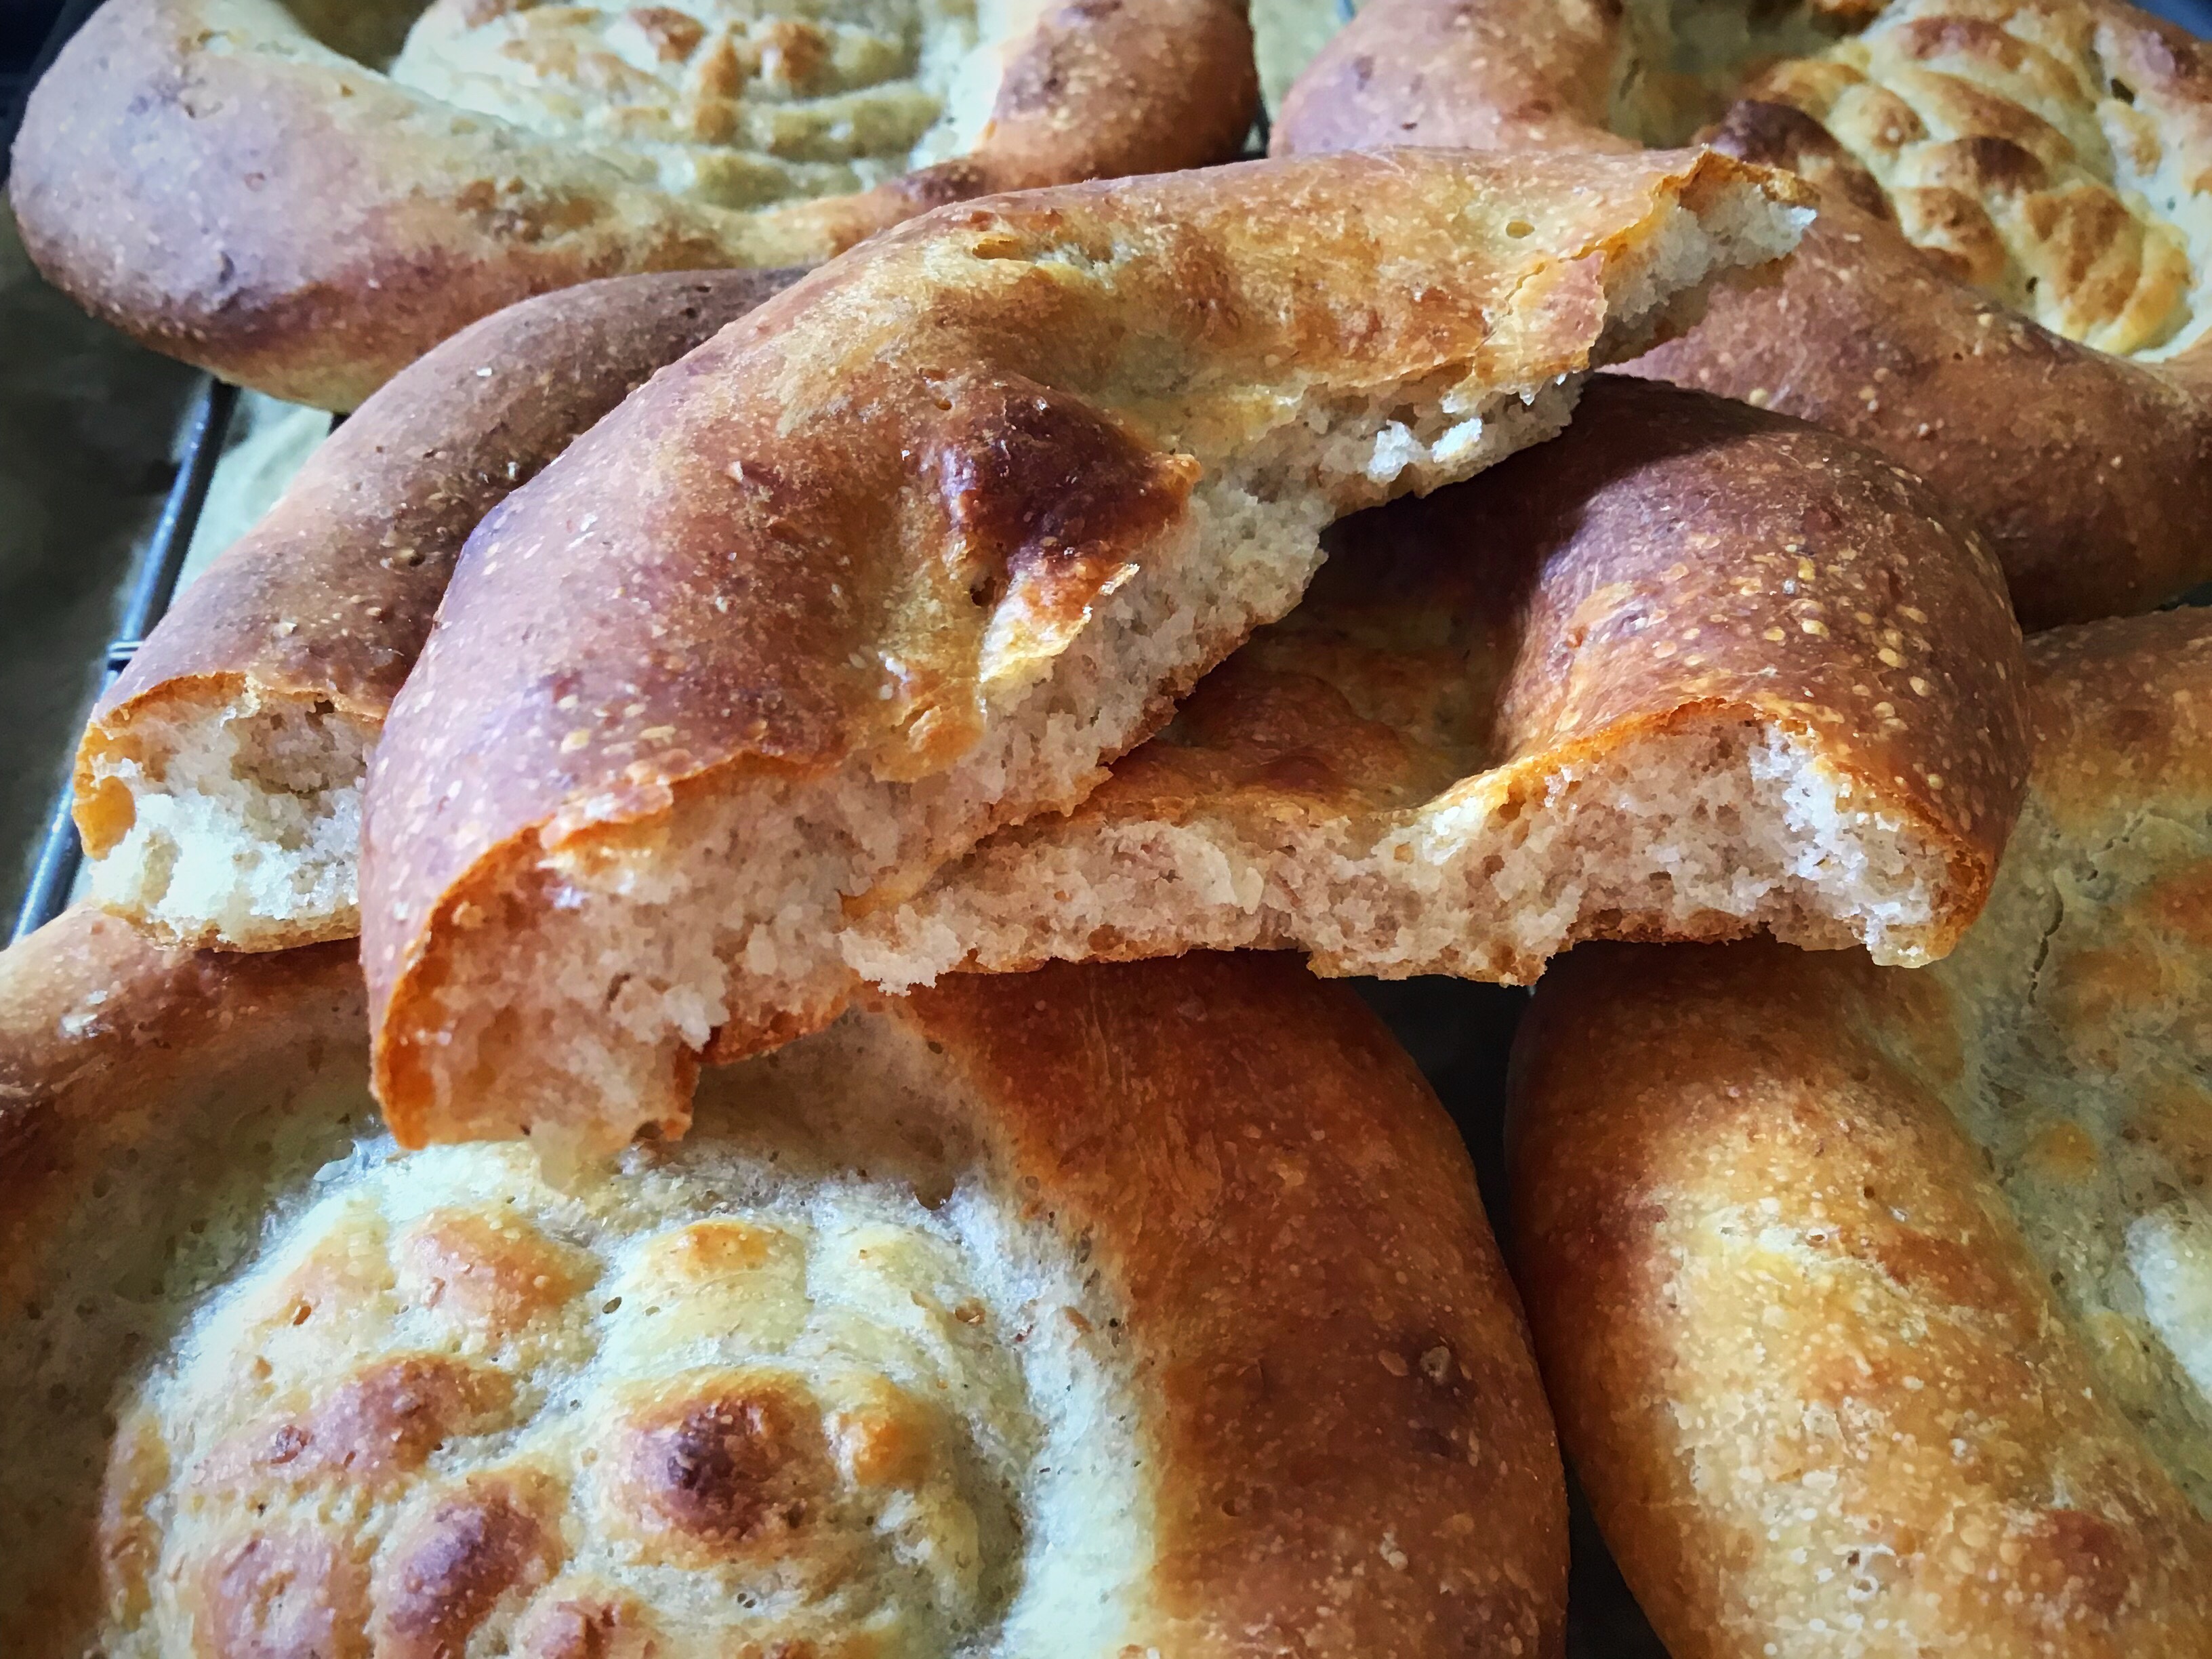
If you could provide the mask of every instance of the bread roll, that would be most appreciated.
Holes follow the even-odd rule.
[[[1320,561],[1319,532],[1346,511],[1463,477],[1560,427],[1583,370],[1638,348],[1720,270],[1771,258],[1793,237],[1800,214],[1767,175],[1711,155],[1513,161],[1412,153],[1274,163],[1027,194],[939,212],[859,248],[737,323],[626,403],[478,527],[379,748],[368,793],[362,899],[380,1098],[404,1143],[532,1133],[605,1148],[648,1121],[680,1131],[696,1055],[750,1052],[825,1023],[854,982],[834,938],[848,908],[909,892],[994,827],[1078,802],[1205,670],[1293,603]]]
[[[1514,1255],[1565,1443],[1631,1586],[1677,1659],[1826,1655],[2183,1656],[2212,1651],[2212,1215],[2208,1208],[2205,983],[2212,860],[2212,614],[2184,611],[2032,638],[2037,757],[2027,800],[1987,910],[1950,957],[1918,973],[1771,948],[1580,952],[1540,987],[1515,1051]]]
[[[142,342],[276,396],[343,410],[466,324],[528,296],[592,278],[653,270],[809,265],[927,208],[993,191],[1215,163],[1237,153],[1253,119],[1257,88],[1244,7],[1230,0],[1139,0],[981,9],[954,0],[878,0],[834,8],[684,0],[679,5],[534,4],[503,0],[117,0],[88,19],[33,93],[13,156],[10,195],[33,258],[57,285]]]
[[[2197,42],[2179,29],[2113,0],[1831,0],[1760,8],[1721,0],[1660,9],[1516,0],[1376,0],[1325,49],[1288,97],[1272,140],[1279,155],[1390,144],[1619,150],[1702,137],[1734,155],[1798,169],[1821,191],[1822,210],[1799,252],[1771,282],[1718,294],[1704,325],[1636,366],[1643,372],[1796,415],[1864,441],[1952,496],[1977,517],[2004,563],[2022,622],[2030,629],[2146,609],[2212,576],[2212,88]]]
[[[0,1647],[12,1656],[509,1655],[1182,1655],[1561,1653],[1566,1552],[1561,1474],[1520,1320],[1455,1133],[1409,1061],[1357,1000],[1276,957],[1217,957],[979,979],[854,1010],[824,1032],[705,1080],[694,1133],[556,1188],[519,1145],[396,1152],[366,1096],[358,974],[334,947],[260,956],[161,954],[112,920],[77,912],[1,957],[0,1452]]]
[[[1048,957],[1132,957],[1201,947],[1302,948],[1324,972],[1533,980],[1550,957],[1583,938],[1717,939],[1762,929],[1808,946],[1864,943],[1878,960],[1918,963],[1946,951],[1986,894],[2027,766],[2019,640],[1994,560],[1923,486],[1844,439],[1705,394],[1602,375],[1589,382],[1568,432],[1466,483],[1345,520],[1331,532],[1329,561],[1299,606],[1202,681],[1165,732],[1125,758],[1079,809],[1001,830],[913,897],[859,918],[843,942],[848,961],[893,989],[956,965],[1003,970]]]

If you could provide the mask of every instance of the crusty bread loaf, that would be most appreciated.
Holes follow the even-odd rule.
[[[471,326],[397,376],[316,451],[270,512],[185,591],[95,709],[77,754],[75,813],[90,863],[92,897],[176,942],[261,951],[357,933],[356,875],[362,781],[386,710],[420,650],[465,538],[483,515],[651,374],[791,282],[796,272],[726,272],[612,278],[527,301]]]
[[[2205,988],[2212,935],[2212,613],[2185,611],[2032,637],[2036,760],[2028,797],[1987,910],[1950,957],[1917,974],[1770,948],[1578,953],[1540,986],[1515,1054],[1514,1255],[1565,1441],[1630,1585],[1679,1659],[1797,1654],[2190,1656],[2212,1651],[2212,1219],[2208,1204]]]
[[[1732,155],[1798,169],[1823,191],[1822,216],[1775,283],[1718,294],[1705,325],[1638,365],[1638,370],[1798,415],[1865,441],[1950,495],[1978,516],[2005,565],[2022,620],[2030,629],[2150,607],[2212,574],[2212,81],[2187,34],[2115,0],[1899,0],[1747,7],[1738,0],[1607,7],[1530,0],[1375,0],[1321,55],[1289,97],[1273,137],[1278,154],[1407,143],[1588,149],[1683,142],[1697,130]]]
[[[1587,384],[1569,431],[1463,484],[1347,520],[1331,532],[1329,561],[1297,608],[1202,681],[1167,730],[1125,758],[1078,810],[1003,829],[912,898],[854,919],[842,943],[849,963],[893,989],[959,965],[1002,970],[1049,957],[1133,957],[1196,948],[1297,947],[1325,972],[1534,979],[1551,956],[1583,938],[1717,939],[1761,929],[1808,946],[1864,943],[1879,960],[1918,963],[1947,951],[1985,896],[2027,766],[2019,639],[1994,559],[1920,484],[1845,439],[1745,405],[1668,386],[1600,375]]]
[[[812,264],[896,221],[951,200],[1067,180],[1205,165],[1235,155],[1249,129],[1257,93],[1244,8],[1232,0],[1136,0],[1002,8],[926,0],[776,9],[726,0],[540,6],[501,0],[115,0],[88,19],[33,94],[13,157],[10,195],[33,258],[58,287],[144,343],[278,396],[343,410],[465,324],[537,293],[627,271]]]
[[[0,1647],[15,1659],[166,1654],[719,1659],[730,1654],[1126,1656],[1560,1654],[1566,1556],[1562,1479],[1532,1359],[1460,1145],[1412,1064],[1356,1000],[1277,957],[1219,957],[981,979],[853,1012],[826,1032],[706,1081],[695,1133],[556,1188],[517,1146],[398,1153],[378,1131],[364,1085],[359,977],[334,946],[257,956],[160,954],[113,919],[75,912],[0,959]]]
[[[680,1132],[696,1055],[743,1054],[826,1022],[854,982],[833,935],[847,908],[910,891],[992,828],[1074,803],[1252,628],[1287,611],[1320,562],[1319,532],[1341,513],[1465,476],[1561,426],[1583,370],[1639,348],[1721,270],[1773,257],[1800,217],[1766,174],[1711,155],[1510,160],[1415,152],[1289,161],[1026,194],[939,211],[820,270],[663,374],[485,520],[468,545],[428,647],[395,705],[370,778],[362,891],[380,1097],[403,1143],[530,1133],[606,1147],[648,1121]]]

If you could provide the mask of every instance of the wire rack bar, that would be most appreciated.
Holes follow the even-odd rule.
[[[182,458],[127,599],[118,636],[106,648],[102,691],[112,684],[172,603],[235,407],[237,388],[210,379],[201,385],[188,416]],[[82,861],[82,848],[71,812],[72,789],[65,781],[48,823],[11,937],[19,939],[58,915],[66,904]]]

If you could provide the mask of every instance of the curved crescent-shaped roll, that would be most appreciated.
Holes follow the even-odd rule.
[[[470,540],[428,645],[393,708],[368,786],[362,899],[380,1097],[403,1143],[531,1133],[610,1146],[648,1121],[680,1132],[696,1056],[747,1053],[823,1024],[854,982],[834,937],[848,908],[908,893],[993,827],[1073,804],[1252,628],[1288,611],[1320,562],[1320,530],[1346,511],[1464,477],[1562,426],[1583,372],[1637,348],[1720,270],[1769,258],[1792,241],[1800,214],[1771,175],[1714,155],[1503,158],[1413,152],[1303,160],[1019,195],[933,214],[819,270],[661,374],[489,517]]]
[[[2212,1119],[2205,987],[2212,963],[2212,615],[2183,611],[2032,638],[2037,757],[2028,798],[1987,910],[1949,958],[1915,973],[1769,947],[1579,952],[1542,984],[1515,1048],[1511,1146],[1514,1256],[1565,1443],[1630,1587],[1680,1659],[1968,1652],[1996,1659],[2179,1659],[2212,1650]]]
[[[2149,608],[2212,574],[2212,77],[2201,46],[2179,29],[2113,0],[1819,0],[1775,7],[1707,0],[1658,11],[1580,0],[1376,0],[1329,43],[1288,97],[1272,140],[1278,155],[1403,144],[1613,151],[1699,137],[1733,155],[1797,170],[1821,191],[1822,209],[1797,254],[1770,281],[1717,293],[1705,324],[1637,364],[1633,370],[1796,415],[1867,442],[1965,505],[1992,539],[2028,629]]]
[[[879,14],[713,5],[539,7],[510,0],[117,0],[93,15],[33,91],[13,155],[10,197],[33,258],[58,287],[146,343],[276,396],[343,410],[465,324],[529,296],[586,280],[641,271],[811,264],[925,209],[992,191],[1210,164],[1237,153],[1258,95],[1244,7],[1222,0],[1124,0],[1012,8],[1005,40],[978,39],[975,10],[881,0]]]
[[[1243,1656],[1561,1654],[1566,1557],[1562,1477],[1532,1358],[1457,1136],[1409,1060],[1358,1000],[1278,957],[1218,957],[983,978],[854,1010],[825,1032],[705,1080],[694,1133],[557,1187],[514,1145],[398,1153],[378,1130],[364,1085],[359,975],[337,949],[219,957],[158,952],[115,920],[76,911],[0,959],[0,1647],[23,1659],[192,1646],[206,1653],[706,1656],[740,1652]]]
[[[1346,520],[1331,532],[1329,562],[1298,606],[1202,681],[1163,733],[1124,758],[1080,808],[1002,830],[909,900],[855,920],[843,944],[848,961],[892,989],[958,965],[1006,970],[1048,958],[1131,957],[1198,948],[1302,948],[1324,972],[1534,979],[1551,956],[1583,938],[1716,939],[1759,929],[1811,947],[1864,943],[1879,960],[1918,963],[1942,954],[1981,908],[2028,765],[2021,657],[2002,574],[1981,542],[1921,484],[1844,438],[1739,404],[1665,386],[1600,375],[1589,382],[1568,432],[1466,483]]]
[[[789,283],[795,271],[646,275],[586,283],[531,300],[473,325],[397,375],[319,446],[271,510],[185,590],[96,707],[77,753],[75,812],[91,868],[91,897],[175,942],[263,951],[355,934],[362,785],[385,714],[423,644],[463,542],[482,517],[649,376]]]

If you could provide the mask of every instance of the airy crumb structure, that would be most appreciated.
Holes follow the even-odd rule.
[[[1608,162],[1554,162],[1577,182],[1553,196],[1500,166],[1515,202],[1438,212],[1488,168],[1413,155],[1255,166],[1246,187],[1337,204],[1341,173],[1404,207],[1402,266],[1444,283],[1469,264],[1465,291],[1416,284],[1424,306],[1462,308],[1441,362],[1433,320],[1391,319],[1390,347],[1293,360],[1291,342],[1322,329],[1263,263],[1231,252],[1210,199],[1156,220],[1182,182],[1151,180],[1126,197],[1010,198],[990,215],[944,215],[787,295],[798,315],[741,349],[785,365],[773,405],[734,363],[722,369],[738,404],[691,434],[726,382],[699,378],[695,405],[633,400],[481,532],[399,705],[370,791],[369,838],[380,877],[363,892],[372,988],[380,999],[378,1091],[403,1140],[529,1133],[589,1146],[620,1143],[642,1121],[680,1129],[695,1057],[744,1054],[822,1024],[855,983],[836,934],[854,908],[908,896],[994,829],[1078,804],[1210,666],[1294,604],[1322,561],[1321,531],[1346,510],[1463,478],[1563,428],[1585,366],[1626,357],[1690,310],[1713,274],[1771,258],[1795,242],[1803,216],[1755,174],[1701,177],[1609,210],[1607,229],[1544,216],[1590,213]],[[501,584],[556,581],[582,526],[633,426],[673,450],[716,443],[738,418],[791,428],[790,397],[834,394],[825,422],[860,401],[821,334],[880,283],[902,299],[915,282],[1003,330],[1006,310],[1051,298],[1089,329],[1090,407],[1029,379],[1018,414],[980,416],[1000,392],[950,383],[918,398],[899,453],[938,453],[908,510],[930,529],[898,550],[896,568],[846,567],[894,599],[865,624],[823,635],[842,661],[742,659],[745,688],[853,675],[819,763],[712,765],[741,706],[775,709],[792,691],[702,707],[653,665],[715,651],[699,629],[750,642],[764,617],[835,615],[843,589],[775,605],[787,539],[823,537],[817,569],[853,554],[799,518],[804,489],[849,489],[862,453],[872,468],[890,432],[820,430],[793,460],[737,463],[739,488],[786,491],[758,574],[730,578],[736,525],[701,513],[696,561],[669,542],[635,553],[684,601],[727,582],[726,606],[674,629],[638,611],[647,669],[623,675],[606,627],[568,657],[550,623],[517,662],[471,658],[479,631],[517,628]],[[1148,337],[1129,318],[1176,288],[1201,247],[1222,265],[1220,310],[1249,309],[1232,334],[1191,313]],[[1146,483],[1140,517],[1065,532],[1053,516],[1127,474]],[[471,805],[465,772],[477,743],[498,742],[516,806]],[[1332,222],[1312,258],[1372,270],[1373,244]],[[563,768],[554,789],[521,771],[517,732]],[[969,577],[1000,516],[1024,528]],[[565,703],[540,711],[541,688],[590,684]],[[1373,310],[1325,325],[1372,333]],[[1470,214],[1498,249],[1464,244]],[[658,525],[682,505],[634,509]],[[888,375],[881,353],[851,373]]]
[[[80,796],[94,901],[131,916],[178,943],[204,946],[243,940],[264,949],[342,935],[357,927],[356,884],[363,783],[378,727],[319,700],[261,695],[247,686],[198,699],[179,697],[136,720],[125,742],[88,749]]]
[[[1760,930],[1811,948],[1865,942],[1879,961],[1922,963],[1951,872],[1949,850],[1870,801],[1869,793],[1798,734],[1747,720],[1695,719],[1633,738],[1593,761],[1483,776],[1410,813],[1378,836],[1354,819],[1283,823],[1264,839],[1244,820],[1107,823],[1078,836],[993,841],[915,899],[848,929],[841,945],[855,971],[895,991],[958,967],[1013,970],[1048,957],[1141,957],[1192,948],[1298,948],[1323,971],[1389,977],[1443,972],[1516,983],[1534,980],[1550,957],[1583,938],[1719,939]]]

